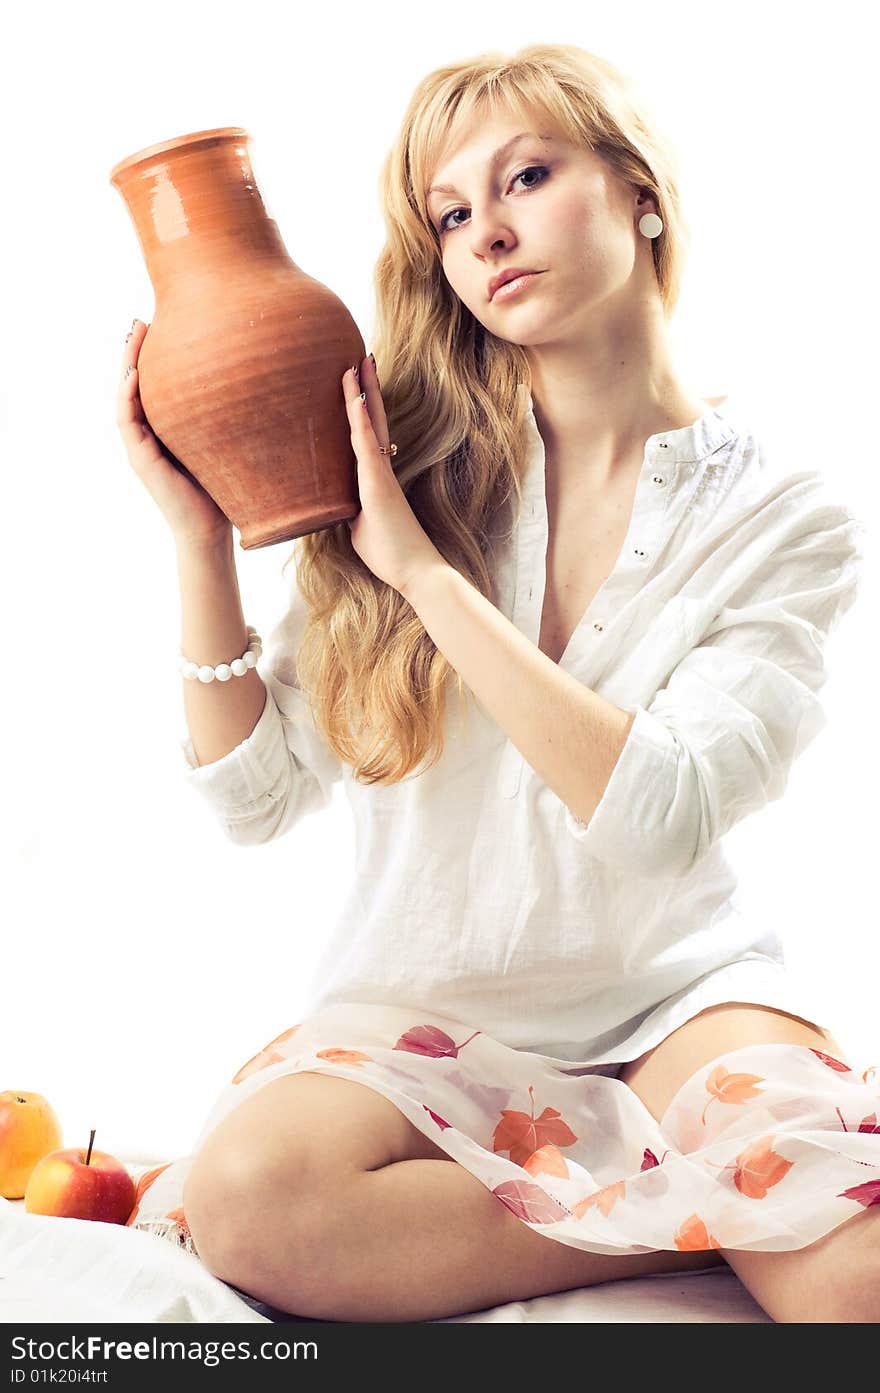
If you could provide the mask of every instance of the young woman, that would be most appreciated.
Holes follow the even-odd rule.
[[[608,63],[575,47],[534,45],[508,60],[492,53],[436,70],[418,85],[382,174],[387,241],[377,265],[377,350],[342,378],[362,506],[354,521],[298,540],[296,586],[265,663],[227,681],[184,681],[187,777],[237,844],[264,843],[326,805],[342,778],[356,820],[358,865],[349,904],[326,944],[310,1011],[246,1062],[219,1096],[190,1154],[144,1174],[131,1223],[186,1244],[219,1276],[256,1300],[305,1317],[346,1321],[431,1320],[612,1279],[729,1264],[774,1321],[876,1321],[880,1288],[880,1080],[876,1068],[856,1068],[822,1023],[823,1008],[788,974],[776,928],[740,912],[722,838],[739,820],[783,794],[792,762],[820,728],[825,639],[857,594],[862,527],[814,471],[775,472],[746,426],[679,380],[667,340],[687,247],[673,158],[632,85]],[[194,664],[230,663],[247,645],[229,523],[199,486],[175,468],[143,420],[136,363],[146,326],[136,320],[126,351],[118,420],[132,463],[166,514],[177,543],[183,615],[182,654]]]

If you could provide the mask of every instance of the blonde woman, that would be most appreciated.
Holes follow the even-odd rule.
[[[262,664],[227,682],[184,682],[186,776],[238,845],[265,843],[325,806],[342,778],[357,826],[357,874],[341,922],[328,932],[311,1010],[254,1053],[220,1094],[190,1154],[142,1175],[131,1224],[178,1240],[248,1298],[302,1317],[346,1321],[427,1321],[620,1278],[729,1265],[774,1321],[876,1321],[880,1288],[880,1083],[876,1069],[849,1061],[824,1022],[824,1007],[788,974],[776,927],[740,911],[722,839],[737,822],[783,794],[792,762],[821,728],[825,641],[858,590],[863,528],[814,470],[777,470],[743,421],[680,380],[667,341],[688,245],[673,156],[632,83],[604,60],[572,46],[534,45],[509,58],[492,52],[435,70],[418,83],[381,175],[387,238],[375,272],[377,340],[340,381],[357,460],[361,509],[354,521],[299,539],[290,605]],[[229,662],[248,646],[228,521],[161,449],[138,404],[136,363],[146,326],[137,321],[126,348],[118,421],[133,463],[173,527],[180,570],[183,654],[198,664]]]

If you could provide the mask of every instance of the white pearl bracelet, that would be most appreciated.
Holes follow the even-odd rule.
[[[262,641],[255,628],[249,624],[246,629],[250,637],[248,648],[244,654],[230,663],[222,663],[214,667],[207,665],[199,665],[180,654],[177,665],[179,671],[185,679],[193,680],[197,679],[204,683],[208,683],[214,680],[225,682],[233,676],[243,676],[250,669],[256,667],[258,659],[262,652]]]

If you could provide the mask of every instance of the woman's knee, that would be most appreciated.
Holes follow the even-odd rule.
[[[182,1205],[187,1224],[199,1257],[214,1274],[222,1277],[232,1249],[239,1240],[239,1230],[244,1223],[254,1189],[255,1176],[242,1157],[209,1155],[203,1147],[195,1156],[183,1186]]]
[[[402,1159],[449,1158],[390,1101],[367,1085],[315,1072],[301,1071],[272,1081],[243,1101],[212,1130],[196,1152],[184,1187],[183,1208],[197,1250],[213,1255],[218,1263],[277,1231],[281,1209],[286,1236],[293,1235],[299,1245],[324,1243],[339,1211],[340,1196],[359,1173]]]

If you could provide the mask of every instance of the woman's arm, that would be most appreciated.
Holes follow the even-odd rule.
[[[627,738],[634,716],[598,695],[555,664],[452,566],[442,562],[423,567],[403,593],[437,646],[473,692],[480,703],[540,777],[578,818],[587,823],[598,805]]]
[[[566,827],[589,855],[642,875],[683,876],[735,823],[783,794],[791,766],[826,721],[819,694],[826,679],[826,641],[856,597],[862,568],[865,525],[840,504],[815,501],[811,475],[796,475],[783,500],[775,489],[707,553],[706,595],[696,609],[708,611],[704,630],[678,661],[658,692],[622,711],[558,667],[453,568],[433,566],[419,572],[407,595],[435,642],[527,761],[566,807]]]
[[[234,542],[231,534],[221,545],[210,547],[178,544],[176,554],[181,597],[182,653],[197,664],[214,666],[240,656],[247,650],[249,637],[243,613],[234,556]],[[266,702],[266,687],[255,667],[240,677],[233,676],[225,682],[182,679],[185,714],[193,749],[200,766],[219,760],[253,732]]]

